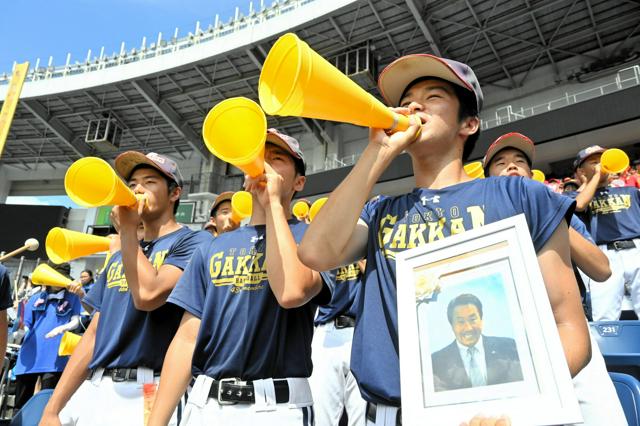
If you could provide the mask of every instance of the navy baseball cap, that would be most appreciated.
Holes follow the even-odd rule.
[[[483,168],[487,168],[494,156],[502,150],[508,148],[514,148],[523,152],[531,163],[533,163],[535,153],[535,149],[533,141],[523,134],[515,132],[511,132],[498,137],[489,147],[483,159]]]
[[[468,65],[457,61],[428,54],[412,54],[397,59],[387,66],[381,73],[378,80],[378,87],[387,104],[391,106],[398,106],[405,91],[409,84],[420,78],[427,77],[436,77],[465,88],[473,93],[476,99],[477,113],[481,111],[483,103],[483,95],[478,80],[473,71]]]
[[[302,167],[303,175],[306,175],[306,163],[298,142],[295,138],[282,133],[272,127],[267,130],[266,142],[271,143],[282,148],[290,154],[295,160],[299,161]]]
[[[126,180],[130,179],[132,173],[135,168],[140,165],[146,165],[157,170],[164,175],[176,183],[179,187],[183,187],[183,179],[176,162],[170,158],[161,154],[152,152],[147,154],[135,151],[126,151],[115,158],[115,168],[119,175]]]
[[[592,155],[599,154],[603,153],[606,149],[598,145],[593,145],[582,150],[577,154],[576,158],[573,163],[574,169],[576,169],[581,166],[581,165],[586,159]]]

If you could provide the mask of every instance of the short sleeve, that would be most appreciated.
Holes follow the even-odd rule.
[[[371,228],[371,223],[374,219],[380,204],[386,197],[379,196],[372,200],[366,203],[360,215],[360,219],[361,219]]]
[[[196,232],[191,232],[178,240],[170,249],[168,254],[163,263],[163,265],[172,265],[181,269],[185,270],[196,248],[211,241],[212,237],[211,234],[205,231],[194,231]]]
[[[167,300],[168,302],[178,306],[197,317],[202,318],[205,302],[207,292],[208,282],[206,274],[207,268],[207,263],[204,258],[209,245],[196,249],[190,261]]]
[[[102,273],[98,276],[97,280],[94,284],[91,289],[83,299],[83,302],[95,309],[95,310],[100,311],[106,285],[106,277],[109,265],[106,265]]]
[[[522,178],[511,178],[504,180],[514,184],[508,186],[511,192],[510,196],[519,210],[525,213],[536,253],[542,249],[563,219],[569,225],[575,206],[575,201],[568,197],[557,194],[538,182]]]
[[[5,310],[13,305],[12,294],[12,289],[11,282],[8,271],[4,266],[0,265],[0,310]]]
[[[73,294],[71,300],[72,305],[71,310],[72,315],[80,315],[82,311],[82,306],[80,300],[80,299],[77,295]]]
[[[31,297],[26,304],[24,310],[24,326],[30,329],[32,328],[33,324],[33,306],[35,302],[35,301],[39,295],[39,293],[37,293],[37,294]]]

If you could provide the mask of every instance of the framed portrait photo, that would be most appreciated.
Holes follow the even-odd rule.
[[[524,215],[520,215],[400,253],[396,256],[399,342],[403,425],[458,425],[478,414],[493,416],[508,415],[514,425],[551,425],[581,423],[582,419],[552,311]]]

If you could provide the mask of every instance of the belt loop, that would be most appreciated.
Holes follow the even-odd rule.
[[[313,404],[313,400],[309,383],[307,378],[286,378],[289,389],[289,408],[299,408],[309,406]]]
[[[261,379],[252,381],[254,387],[255,397],[255,412],[272,411],[276,411],[276,400],[275,389],[273,379]]]
[[[95,386],[99,385],[103,376],[104,370],[104,368],[97,368],[93,370],[93,371],[90,378],[91,383]]]
[[[214,379],[205,375],[199,375],[196,379],[191,391],[188,397],[188,403],[192,403],[199,408],[204,408],[206,405],[209,397],[209,393]]]
[[[138,367],[137,369],[136,376],[136,380],[138,384],[150,384],[154,383],[154,373],[152,369],[145,367]]]

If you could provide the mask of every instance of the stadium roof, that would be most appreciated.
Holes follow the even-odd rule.
[[[206,153],[200,134],[203,117],[214,104],[228,97],[241,96],[257,99],[257,86],[261,65],[271,45],[283,32],[294,31],[324,57],[333,59],[350,51],[365,48],[373,60],[369,67],[373,78],[387,64],[400,55],[419,52],[433,53],[468,63],[473,67],[485,89],[522,87],[536,68],[551,65],[556,81],[566,81],[576,69],[563,67],[563,61],[575,57],[586,71],[603,69],[626,60],[640,36],[640,2],[633,0],[352,0],[289,0],[276,2],[268,8],[203,28],[198,27],[186,37],[163,40],[114,54],[58,66],[33,67],[27,79],[0,164],[28,170],[36,163],[48,163],[54,168],[66,168],[73,160],[94,153],[84,140],[90,122],[110,116],[118,121],[124,130],[120,151],[130,149],[159,152],[184,158]],[[269,124],[294,135],[311,132],[319,141],[329,138],[321,125],[312,119],[269,117]],[[357,81],[378,96],[372,78]],[[0,78],[0,99],[5,99],[7,76]],[[99,156],[111,159],[115,154],[107,153]]]

